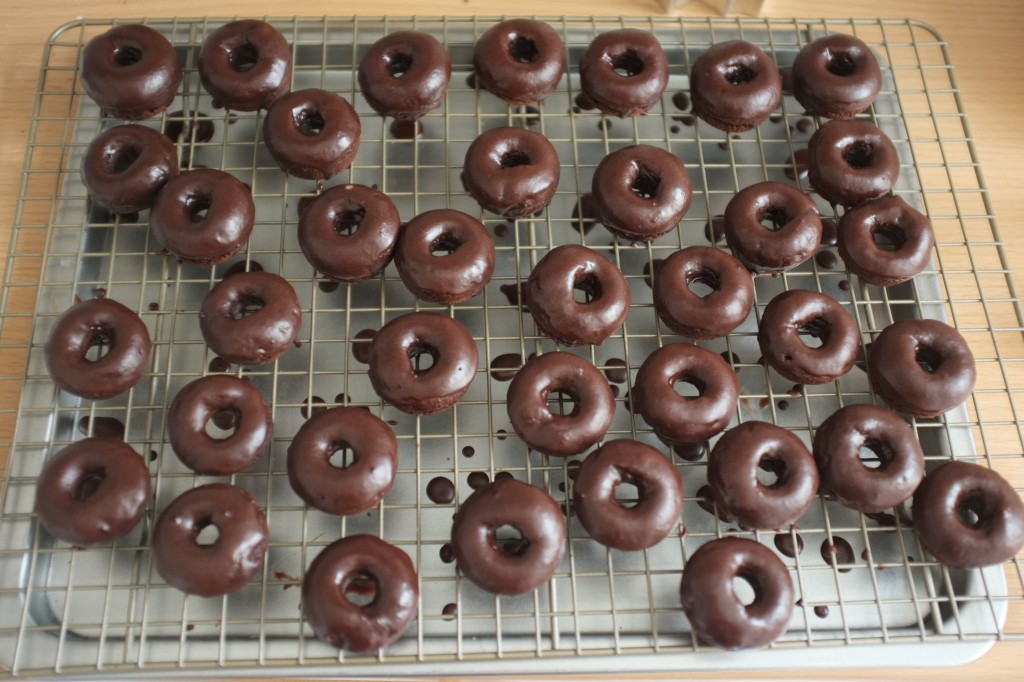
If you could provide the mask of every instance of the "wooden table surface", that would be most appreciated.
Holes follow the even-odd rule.
[[[1020,171],[1024,154],[1024,138],[1019,121],[1024,104],[1024,80],[1018,71],[1024,60],[1024,3],[1019,0],[987,0],[971,3],[952,0],[857,0],[818,0],[810,2],[767,0],[764,14],[776,17],[910,17],[930,23],[948,42],[993,205],[1018,282],[1024,282],[1024,193],[1020,188]],[[42,4],[28,0],[6,0],[0,14],[0,157],[0,269],[6,255],[17,198],[42,47],[50,32],[59,25],[80,16],[100,18],[226,15],[243,10],[250,16],[271,15],[409,14],[500,15],[508,11],[509,3],[497,0],[433,0],[427,4],[408,0],[379,0],[367,5],[309,0],[300,4],[278,0],[248,0],[243,4],[213,4],[199,0],[177,0],[172,3],[149,0],[49,0]],[[760,678],[927,679],[967,680],[1020,678],[1024,662],[1024,642],[999,642],[989,654],[970,666],[941,670],[923,668],[792,671],[755,675]],[[583,4],[566,0],[521,0],[515,6],[524,14],[661,15],[661,6],[652,0],[592,0]],[[10,375],[23,370],[0,356],[0,374]],[[709,13],[698,1],[678,13],[697,16]],[[644,679],[674,679],[675,675],[655,675]],[[1004,325],[1016,326],[1016,320],[1005,320]]]

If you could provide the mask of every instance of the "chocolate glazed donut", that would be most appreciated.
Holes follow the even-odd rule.
[[[52,379],[60,388],[74,395],[91,400],[103,400],[117,395],[133,387],[144,374],[151,355],[152,344],[147,328],[138,315],[123,305],[109,298],[87,299],[75,304],[61,315],[48,335],[44,348],[44,359]],[[105,349],[105,354],[94,360],[87,357],[92,348]]]
[[[150,496],[150,475],[143,458],[124,442],[114,438],[92,437],[69,445],[47,461],[38,477],[35,509],[41,525],[54,537],[76,546],[87,546],[110,542],[129,533],[142,517]]]
[[[349,167],[358,151],[361,127],[358,115],[347,101],[335,93],[319,89],[307,89],[288,93],[275,100],[268,110],[263,125],[263,139],[268,150],[283,171],[296,177],[320,181],[330,178]]]
[[[710,452],[707,476],[715,502],[745,528],[762,529],[781,529],[796,521],[808,510],[817,493],[819,477],[815,461],[801,440],[789,430],[764,422],[745,422],[725,432]],[[774,473],[778,480],[768,486],[758,480],[758,469]]]
[[[928,418],[937,416],[963,403],[972,394],[976,377],[975,360],[965,340],[956,329],[936,320],[900,320],[884,328],[870,347],[868,374],[873,390],[893,411],[910,416]]]
[[[833,381],[846,374],[855,364],[860,346],[860,333],[856,322],[840,303],[828,295],[808,290],[790,290],[777,295],[766,307],[762,315],[757,337],[760,348],[766,362],[784,377],[794,382],[806,384],[821,384]],[[820,347],[810,347],[802,337],[802,333],[820,340]]]
[[[923,271],[929,263],[934,237],[932,226],[928,218],[911,207],[901,197],[889,196],[864,202],[846,211],[840,220],[838,232],[838,251],[849,269],[864,281],[879,286],[892,286],[906,281]],[[879,244],[879,237],[894,248],[886,249]]]
[[[137,24],[116,26],[89,41],[82,52],[81,79],[83,89],[104,111],[114,117],[132,120],[149,118],[163,111],[174,100],[181,80],[181,68],[177,53],[167,38],[152,28]]]
[[[151,228],[157,239],[169,252],[187,262],[208,265],[220,263],[237,253],[249,238],[255,218],[255,208],[250,189],[238,179],[226,172],[214,169],[203,168],[185,172],[169,181],[158,194],[150,215]]]
[[[154,525],[151,543],[153,559],[157,571],[167,583],[186,593],[207,597],[224,595],[238,590],[262,567],[268,543],[268,527],[266,517],[254,499],[244,489],[228,484],[209,484],[183,492],[165,508]],[[219,532],[212,544],[200,544],[199,534],[210,525]]]
[[[979,465],[962,461],[951,461],[943,464],[926,476],[914,495],[912,511],[916,533],[925,549],[941,562],[954,568],[971,569],[1011,560],[1024,546],[1024,504],[1012,485],[997,472]]]
[[[414,566],[406,553],[374,536],[356,535],[337,540],[322,550],[312,562],[304,577],[302,585],[302,612],[319,639],[335,647],[355,652],[366,652],[384,648],[402,635],[417,614],[419,596],[418,579]],[[346,591],[365,581],[370,581],[374,586],[374,598],[370,603],[360,606],[346,598]]]
[[[272,102],[286,93],[291,86],[292,64],[291,49],[286,39],[275,27],[263,21],[250,19],[230,22],[216,29],[204,40],[199,56],[199,74],[203,87],[226,108],[241,111],[252,111],[269,107]]]
[[[646,242],[654,240],[674,228],[686,213],[692,200],[692,185],[684,163],[671,152],[648,145],[633,145],[608,154],[599,164],[591,181],[596,218],[617,237],[634,242]]]
[[[728,537],[713,540],[701,546],[685,563],[681,587],[682,606],[695,633],[702,639],[717,647],[729,650],[763,647],[772,643],[785,631],[790,619],[794,603],[794,590],[786,566],[771,550],[757,542],[743,538]],[[755,601],[745,606],[736,595],[733,584],[735,578],[743,578],[753,589]]]
[[[494,240],[487,228],[478,220],[467,214],[453,209],[437,209],[422,213],[411,220],[400,231],[396,248],[395,263],[402,281],[410,292],[421,299],[448,305],[462,303],[477,295],[491,279],[495,264],[495,249]]]
[[[877,97],[882,83],[882,78],[878,62],[871,50],[863,41],[851,35],[833,34],[818,39],[802,48],[795,58],[792,69],[792,88],[795,98],[810,114],[846,120],[867,109]]]
[[[507,396],[507,410],[512,425],[516,432],[529,447],[549,456],[570,456],[582,452],[602,439],[610,426],[615,410],[614,398],[607,380],[591,363],[573,354],[562,352],[553,352],[533,357],[515,374],[509,386]],[[547,402],[550,394],[562,394],[573,401],[573,410],[568,414],[553,414]]]
[[[174,397],[166,416],[168,438],[174,452],[183,463],[196,473],[210,475],[227,475],[240,472],[247,468],[265,452],[271,440],[273,430],[272,411],[260,391],[248,381],[229,375],[219,374],[199,378],[186,385]],[[206,432],[207,424],[212,419],[216,422],[229,424],[231,433],[223,438],[214,438]]]
[[[147,209],[152,205],[160,189],[178,173],[177,153],[173,143],[165,136],[154,130],[141,125],[124,125],[111,128],[94,138],[90,143],[83,157],[80,173],[83,184],[95,203],[117,213],[132,213]]]
[[[402,411],[413,414],[432,414],[447,409],[455,404],[468,389],[476,375],[478,359],[477,347],[472,337],[462,324],[450,317],[432,312],[414,312],[397,317],[385,325],[375,336],[370,346],[369,357],[369,379],[378,395]],[[430,356],[432,363],[425,369],[419,369],[422,355]]]
[[[675,343],[666,345],[650,354],[644,361],[637,374],[632,401],[635,409],[663,440],[673,443],[690,443],[701,442],[722,431],[735,415],[739,391],[739,383],[736,374],[725,360],[718,354],[695,345]],[[675,389],[678,383],[688,383],[697,390],[697,397],[685,397]]]
[[[620,29],[603,33],[594,38],[581,57],[579,62],[580,82],[583,93],[604,113],[625,116],[644,115],[651,106],[659,101],[668,83],[668,65],[663,49],[655,36],[648,32],[635,29]]]
[[[524,105],[542,100],[555,89],[566,69],[566,59],[564,47],[558,33],[549,25],[543,22],[527,19],[512,19],[497,23],[485,32],[474,45],[473,63],[478,85],[511,104]]]
[[[742,40],[734,40],[714,44],[694,61],[690,75],[690,86],[694,113],[715,128],[729,132],[742,132],[754,128],[768,118],[779,105],[782,97],[782,80],[778,67],[758,46]]]
[[[382,37],[371,46],[358,65],[358,82],[363,95],[371,107],[380,114],[402,120],[416,120],[438,106],[444,98],[451,75],[450,58],[444,47],[431,34],[421,31],[398,31]]]
[[[814,434],[813,451],[821,476],[822,488],[834,495],[844,506],[865,513],[876,513],[892,508],[911,497],[924,475],[924,455],[912,428],[891,411],[871,405],[848,405],[838,410],[822,423]],[[879,462],[875,468],[869,468],[859,455],[865,447],[877,456]]]
[[[562,344],[572,346],[601,343],[623,324],[628,313],[631,300],[630,290],[624,277],[615,264],[591,249],[580,245],[568,244],[551,249],[535,266],[525,286],[524,297],[531,315],[543,333]],[[584,292],[585,301],[576,301],[574,295],[576,290]]]
[[[776,275],[804,262],[814,254],[821,241],[822,225],[818,210],[811,198],[798,189],[779,182],[765,181],[744,188],[729,201],[724,213],[724,231],[727,243],[737,257],[755,272]],[[771,222],[772,227],[766,227],[765,221]]]
[[[704,340],[726,336],[748,318],[754,302],[754,284],[750,273],[740,260],[720,249],[701,246],[691,246],[675,252],[662,262],[655,272],[653,286],[654,305],[661,321],[675,333],[696,340]],[[699,284],[710,287],[711,291],[702,297],[690,287]]]
[[[298,242],[305,257],[320,273],[338,281],[356,283],[370,278],[386,266],[393,252],[400,229],[400,218],[398,210],[387,195],[364,185],[345,184],[329,188],[314,199],[300,215],[298,225]]]
[[[641,550],[659,543],[679,524],[683,497],[683,483],[679,472],[669,459],[656,449],[635,440],[614,440],[605,444],[587,456],[578,470],[573,483],[573,508],[587,532],[600,543],[619,550]],[[626,507],[616,499],[616,490],[623,482],[636,486],[638,499],[635,505]]]
[[[827,121],[813,134],[808,143],[808,181],[816,192],[830,203],[850,206],[866,200],[878,198],[889,192],[898,178],[900,170],[899,154],[891,139],[875,125],[866,121]]]
[[[285,279],[275,274],[262,271],[235,273],[217,284],[204,299],[199,312],[199,323],[203,338],[213,351],[229,362],[246,365],[260,365],[272,361],[285,352],[295,340],[301,324],[301,311],[295,291]]]
[[[532,591],[550,579],[560,563],[565,551],[566,532],[565,517],[560,507],[544,490],[511,478],[503,478],[477,489],[461,506],[454,518],[452,529],[452,543],[458,568],[466,578],[489,592],[504,595],[517,595]],[[502,542],[497,536],[497,530],[509,525],[522,536],[519,540]]]
[[[366,410],[353,407],[337,407],[316,414],[301,426],[288,449],[288,477],[293,490],[311,506],[330,514],[349,515],[366,511],[377,505],[393,487],[398,462],[396,438],[391,428],[383,421]],[[340,450],[351,450],[350,463],[342,469],[329,461]]]
[[[548,205],[557,190],[560,174],[559,160],[555,148],[547,138],[540,134],[520,128],[502,127],[483,132],[470,145],[466,153],[462,176],[464,187],[483,208],[508,218],[517,218],[533,215]]]

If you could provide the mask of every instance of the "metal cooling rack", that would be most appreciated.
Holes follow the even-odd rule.
[[[775,532],[742,533],[700,506],[706,464],[675,458],[685,481],[684,527],[645,553],[610,552],[589,539],[573,518],[567,555],[550,585],[518,598],[495,598],[465,581],[440,556],[456,506],[430,503],[424,489],[434,475],[453,479],[458,503],[470,494],[469,475],[509,473],[546,488],[565,505],[572,463],[529,453],[506,422],[505,384],[487,371],[496,356],[554,349],[506,295],[552,245],[580,241],[614,259],[629,280],[634,302],[624,328],[598,348],[575,350],[602,368],[622,359],[631,377],[650,350],[676,339],[657,323],[644,271],[682,245],[706,243],[705,225],[739,188],[758,180],[800,178],[792,160],[816,124],[787,96],[778,115],[755,131],[726,137],[673,104],[695,55],[714,42],[741,36],[764,47],[785,68],[805,42],[828,31],[854,33],[871,45],[883,64],[885,88],[870,115],[896,142],[903,164],[897,192],[931,216],[938,240],[933,265],[909,284],[885,290],[866,285],[822,257],[778,278],[757,277],[757,315],[776,293],[789,288],[819,289],[836,297],[857,317],[866,343],[894,318],[929,317],[949,320],[967,337],[978,360],[979,386],[969,404],[938,419],[913,422],[931,466],[952,457],[981,461],[1022,486],[1024,439],[1017,412],[1024,376],[1021,310],[1004,257],[945,44],[930,28],[914,22],[732,19],[548,19],[564,36],[572,73],[539,109],[511,108],[468,84],[473,42],[495,19],[271,19],[294,45],[294,86],[330,88],[350,98],[363,118],[363,145],[351,170],[330,181],[375,184],[395,200],[404,219],[431,208],[450,206],[480,216],[496,235],[499,266],[483,295],[455,308],[433,307],[466,323],[481,348],[479,374],[463,402],[441,415],[414,419],[380,402],[351,351],[355,336],[411,309],[432,309],[407,293],[392,266],[371,282],[334,288],[321,282],[300,253],[295,236],[298,202],[315,193],[315,184],[283,176],[258,141],[260,116],[218,110],[202,90],[195,67],[199,44],[223,19],[148,20],[178,45],[185,73],[181,93],[167,113],[141,126],[185,125],[179,147],[188,164],[224,168],[252,186],[258,222],[245,252],[214,270],[175,263],[151,240],[145,216],[112,216],[90,205],[77,171],[86,144],[111,122],[83,95],[76,67],[85,41],[117,22],[86,20],[60,27],[46,44],[0,308],[0,349],[20,371],[0,379],[22,390],[20,403],[1,404],[0,445],[9,453],[0,508],[0,663],[14,676],[235,673],[368,676],[844,665],[952,664],[978,657],[997,639],[1024,635],[1024,577],[1019,559],[981,571],[950,571],[927,558],[901,513],[870,519],[822,498],[785,538],[805,548],[787,561],[800,597],[787,633],[771,649],[730,655],[702,645],[690,632],[677,600],[680,571],[688,554],[711,537],[737,532],[775,547]],[[208,372],[213,357],[200,338],[195,314],[205,292],[237,262],[281,273],[295,285],[305,311],[299,345],[269,367],[232,371],[250,378],[274,404],[275,436],[270,454],[231,481],[249,490],[266,509],[272,540],[264,569],[244,590],[220,599],[185,598],[154,573],[146,540],[156,513],[181,491],[211,480],[185,470],[165,442],[164,408],[181,385]],[[376,656],[351,656],[316,641],[300,616],[297,584],[314,555],[341,534],[376,533],[411,554],[421,577],[420,616],[401,640]],[[149,460],[156,495],[142,525],[109,548],[74,550],[41,532],[32,513],[36,475],[47,455],[114,419],[124,424],[127,441]],[[307,406],[319,401],[364,405],[393,424],[400,442],[400,468],[394,492],[370,513],[340,520],[306,508],[287,486],[285,452]],[[105,294],[139,311],[155,341],[151,371],[131,392],[108,402],[81,401],[56,392],[45,371],[41,348],[52,323],[74,298]],[[573,208],[605,153],[638,141],[663,146],[684,158],[694,182],[694,203],[678,231],[644,246],[617,245],[601,226],[584,235],[573,228]],[[385,33],[409,27],[432,32],[447,44],[454,72],[445,105],[423,119],[424,135],[416,141],[397,139],[357,92],[353,67],[371,43]],[[563,163],[560,190],[544,214],[511,224],[482,213],[458,181],[465,148],[481,130],[500,125],[530,126],[552,139]],[[652,30],[666,48],[672,77],[664,99],[645,117],[621,121],[574,107],[578,56],[596,33],[622,26]],[[874,400],[862,368],[827,386],[796,388],[759,363],[754,315],[729,338],[702,344],[729,357],[744,390],[734,421],[768,418],[809,441],[814,428],[841,404]],[[633,437],[662,447],[642,420],[630,415],[625,381],[609,438]],[[211,140],[199,143],[189,132],[202,115],[216,126]]]

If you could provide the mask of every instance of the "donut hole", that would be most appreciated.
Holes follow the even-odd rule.
[[[856,63],[853,57],[849,53],[843,52],[837,53],[830,53],[826,61],[826,68],[828,72],[838,76],[850,76],[856,71]]]
[[[687,288],[695,295],[699,298],[703,299],[717,291],[721,288],[721,279],[718,273],[713,271],[704,269],[692,273],[688,273],[686,278]]]
[[[143,53],[141,49],[135,46],[118,46],[114,48],[113,56],[114,62],[119,66],[125,67],[130,66],[138,62],[142,59]]]
[[[510,556],[520,556],[524,554],[529,545],[529,541],[525,538],[519,529],[509,524],[502,524],[495,529],[492,538],[492,548]]]
[[[602,287],[598,278],[592,274],[588,274],[575,281],[573,287],[573,298],[576,303],[588,304],[602,297]]]
[[[305,107],[297,110],[293,114],[293,122],[297,131],[304,136],[309,137],[314,137],[320,134],[326,126],[326,122],[321,112],[317,109],[313,107]]]
[[[90,334],[85,351],[84,358],[87,362],[96,362],[107,356],[113,346],[114,338],[114,333],[113,329],[106,325],[101,324],[94,327],[90,330]]]
[[[801,323],[798,329],[798,335],[802,343],[807,347],[812,349],[819,348],[827,344],[831,326],[823,317],[816,317],[808,321]]]
[[[259,62],[259,51],[256,45],[248,41],[243,44],[229,51],[228,57],[228,61],[231,67],[236,71],[242,73],[250,71]]]
[[[462,245],[462,241],[457,236],[450,234],[443,234],[431,242],[430,252],[433,256],[440,257],[451,255]]]
[[[540,56],[540,52],[534,40],[526,36],[519,35],[515,35],[509,43],[508,49],[509,56],[515,61],[521,63],[531,63],[537,60]]]
[[[971,491],[960,499],[956,506],[956,514],[959,521],[970,529],[983,529],[996,511],[988,497],[981,491]]]
[[[372,605],[376,601],[380,587],[377,578],[369,572],[363,571],[357,571],[347,577],[341,587],[341,594],[347,601],[355,606],[362,608]]]
[[[235,302],[230,311],[230,315],[233,320],[240,320],[253,315],[257,313],[264,308],[266,304],[264,300],[254,295],[243,295]]]
[[[565,416],[573,416],[577,413],[578,405],[578,400],[576,396],[566,391],[560,390],[554,390],[547,393],[545,399],[550,413]]]
[[[922,370],[930,374],[937,372],[943,364],[943,356],[935,349],[928,346],[923,346],[918,348],[915,354],[915,360]]]
[[[105,170],[111,174],[119,174],[128,170],[142,154],[142,148],[133,145],[112,148],[108,148],[104,156],[104,162]]]
[[[365,217],[366,211],[365,207],[355,204],[350,204],[339,210],[333,211],[329,217],[336,233],[340,236],[350,236],[356,233]]]
[[[897,251],[903,248],[907,241],[907,236],[902,227],[892,224],[881,224],[876,226],[871,230],[871,234],[873,241],[877,248],[883,251]]]
[[[358,459],[356,452],[347,441],[339,441],[331,444],[328,461],[331,466],[340,469],[344,469],[354,464]]]
[[[208,547],[216,544],[220,537],[220,529],[208,518],[199,521],[195,527],[195,534],[194,539],[196,544],[202,547]]]
[[[499,159],[499,165],[501,169],[506,169],[526,165],[530,165],[530,156],[524,151],[516,149],[511,149],[502,153]]]
[[[724,79],[732,85],[740,85],[754,81],[757,76],[757,72],[746,64],[738,63],[726,65],[724,72]]]
[[[653,199],[657,195],[661,180],[661,175],[658,170],[642,163],[634,164],[635,174],[630,185],[630,189],[634,195],[644,199]]]
[[[785,208],[778,206],[767,206],[758,216],[758,220],[763,227],[770,231],[776,231],[780,229],[789,222],[789,215]]]
[[[785,462],[780,458],[772,455],[768,455],[761,458],[758,463],[758,467],[756,473],[759,485],[766,488],[779,488],[783,483],[785,478],[786,468]]]
[[[865,141],[857,141],[843,149],[842,157],[849,166],[854,169],[861,169],[869,167],[872,163],[873,151],[873,146]]]
[[[389,54],[385,58],[387,71],[391,77],[398,79],[403,77],[411,68],[413,63],[412,55],[407,52],[401,51],[397,51]]]
[[[630,509],[634,508],[640,504],[641,488],[636,481],[629,477],[625,477],[616,486],[614,490],[613,497],[618,505],[626,509]]]
[[[686,377],[685,376],[676,380],[673,384],[673,388],[677,394],[686,400],[695,400],[701,397],[705,390],[705,386],[703,382],[693,377]]]
[[[644,61],[635,50],[626,50],[625,52],[611,57],[611,65],[614,73],[622,77],[632,77],[641,74],[644,70]]]
[[[439,357],[438,349],[422,344],[412,346],[408,354],[413,371],[417,375],[421,375],[427,373],[436,363]]]
[[[894,458],[895,454],[890,446],[884,442],[873,439],[868,439],[862,445],[859,451],[859,458],[862,465],[869,470],[875,470],[884,469]]]
[[[194,223],[199,223],[207,218],[209,210],[212,205],[212,197],[208,194],[193,194],[185,198],[185,209],[190,221]]]
[[[92,496],[98,489],[106,476],[105,471],[101,467],[87,471],[78,481],[73,492],[73,496],[75,500],[81,502],[86,500]]]
[[[224,408],[213,413],[208,420],[205,427],[205,433],[215,440],[224,440],[233,436],[236,432],[238,423],[240,419],[240,414],[238,410],[231,408]]]
[[[750,606],[757,600],[758,592],[756,579],[752,576],[745,573],[735,575],[732,579],[732,587],[733,595],[739,603],[746,607]]]

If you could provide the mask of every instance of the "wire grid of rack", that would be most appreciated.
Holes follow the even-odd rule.
[[[22,389],[20,402],[1,405],[0,443],[9,453],[0,512],[0,659],[9,675],[41,675],[231,671],[362,675],[639,670],[861,664],[868,651],[877,664],[956,663],[981,655],[997,639],[1024,635],[1024,580],[1019,559],[980,571],[950,571],[929,559],[916,542],[905,510],[868,519],[822,497],[796,527],[775,532],[743,532],[704,508],[705,462],[674,457],[686,484],[680,529],[645,553],[611,552],[591,541],[570,512],[572,462],[529,452],[509,426],[504,406],[506,382],[487,371],[496,356],[554,350],[515,302],[515,287],[553,244],[584,243],[616,261],[630,284],[634,301],[624,327],[599,347],[573,350],[610,372],[619,405],[608,439],[634,437],[665,449],[628,406],[630,380],[649,351],[678,339],[657,323],[647,280],[657,261],[683,245],[708,243],[709,222],[741,186],[769,178],[807,185],[793,156],[816,125],[788,95],[777,115],[754,131],[730,137],[699,122],[673,94],[686,91],[690,60],[713,42],[741,37],[761,45],[785,69],[801,46],[824,32],[853,32],[873,47],[883,66],[885,87],[869,116],[893,138],[903,159],[897,192],[930,215],[938,238],[932,266],[911,283],[886,290],[864,284],[823,256],[777,278],[759,276],[755,314],[729,338],[702,344],[725,355],[739,375],[743,393],[734,422],[763,418],[788,427],[809,443],[814,428],[841,404],[874,401],[861,366],[831,385],[797,388],[759,363],[755,319],[772,296],[788,288],[811,288],[834,295],[858,319],[865,344],[894,318],[945,318],[966,336],[978,360],[979,383],[969,404],[938,419],[913,421],[931,466],[955,456],[995,467],[1021,489],[1024,440],[1017,413],[1024,372],[1020,302],[1013,289],[945,44],[929,27],[903,20],[644,19],[548,18],[565,40],[571,73],[538,108],[509,107],[468,81],[473,43],[495,18],[270,18],[294,45],[294,87],[325,87],[348,97],[363,119],[362,147],[351,169],[330,181],[375,184],[396,202],[404,219],[431,208],[453,207],[479,216],[495,234],[499,267],[482,296],[452,308],[423,304],[406,292],[392,265],[371,282],[337,287],[320,279],[299,252],[295,232],[299,201],[316,193],[315,183],[283,176],[260,142],[260,115],[219,110],[200,87],[196,66],[198,46],[222,19],[148,20],[178,47],[184,71],[181,94],[165,114],[139,125],[184,127],[178,143],[186,165],[224,168],[252,186],[258,220],[247,248],[226,264],[211,269],[177,263],[151,238],[145,216],[113,216],[90,204],[76,171],[86,144],[111,122],[83,94],[76,67],[85,41],[118,21],[84,20],[59,28],[46,46],[0,309],[0,350],[24,371],[0,379]],[[215,479],[193,475],[173,456],[163,426],[164,407],[183,384],[213,370],[195,318],[202,297],[230,268],[258,266],[287,276],[301,297],[304,317],[298,345],[270,366],[229,370],[250,379],[274,405],[275,433],[270,453],[231,480],[251,492],[266,509],[272,537],[265,567],[242,591],[219,599],[188,598],[164,584],[152,567],[146,539],[156,514],[181,491]],[[566,556],[551,583],[524,597],[495,598],[463,580],[443,555],[455,506],[471,492],[468,476],[504,472],[546,488],[568,511],[570,535]],[[422,580],[419,618],[400,641],[372,656],[352,656],[318,643],[300,617],[298,582],[315,553],[338,537],[359,532],[378,534],[410,554]],[[685,559],[702,541],[736,532],[775,547],[787,541],[803,549],[787,557],[799,598],[788,632],[768,650],[731,654],[714,651],[693,637],[678,604],[678,582]],[[141,526],[111,547],[76,550],[51,539],[34,521],[35,477],[48,454],[87,434],[119,424],[153,471],[154,500]],[[362,404],[391,423],[400,441],[400,467],[394,491],[371,513],[340,519],[307,509],[286,483],[285,449],[310,408]],[[457,407],[442,414],[414,419],[379,401],[352,351],[358,332],[417,309],[434,309],[460,319],[477,339],[482,363],[473,386]],[[42,344],[56,317],[77,297],[107,295],[139,311],[155,341],[151,372],[127,395],[104,402],[81,401],[55,391],[42,361]],[[678,230],[645,246],[616,243],[600,225],[586,233],[572,213],[598,162],[609,150],[640,142],[666,147],[685,160],[694,183],[694,203]],[[462,190],[459,174],[466,147],[481,130],[500,125],[526,126],[548,135],[562,158],[562,180],[552,205],[539,216],[511,223],[482,212]],[[403,27],[429,31],[446,43],[454,74],[444,105],[424,118],[422,137],[402,140],[366,105],[355,85],[354,66],[374,39]],[[615,120],[576,106],[578,57],[595,33],[630,25],[654,32],[670,57],[670,88],[645,117]],[[454,504],[433,504],[425,487],[434,476],[450,477],[457,490]],[[215,124],[210,141],[196,141],[201,117]],[[834,208],[818,201],[824,216],[836,218]]]

